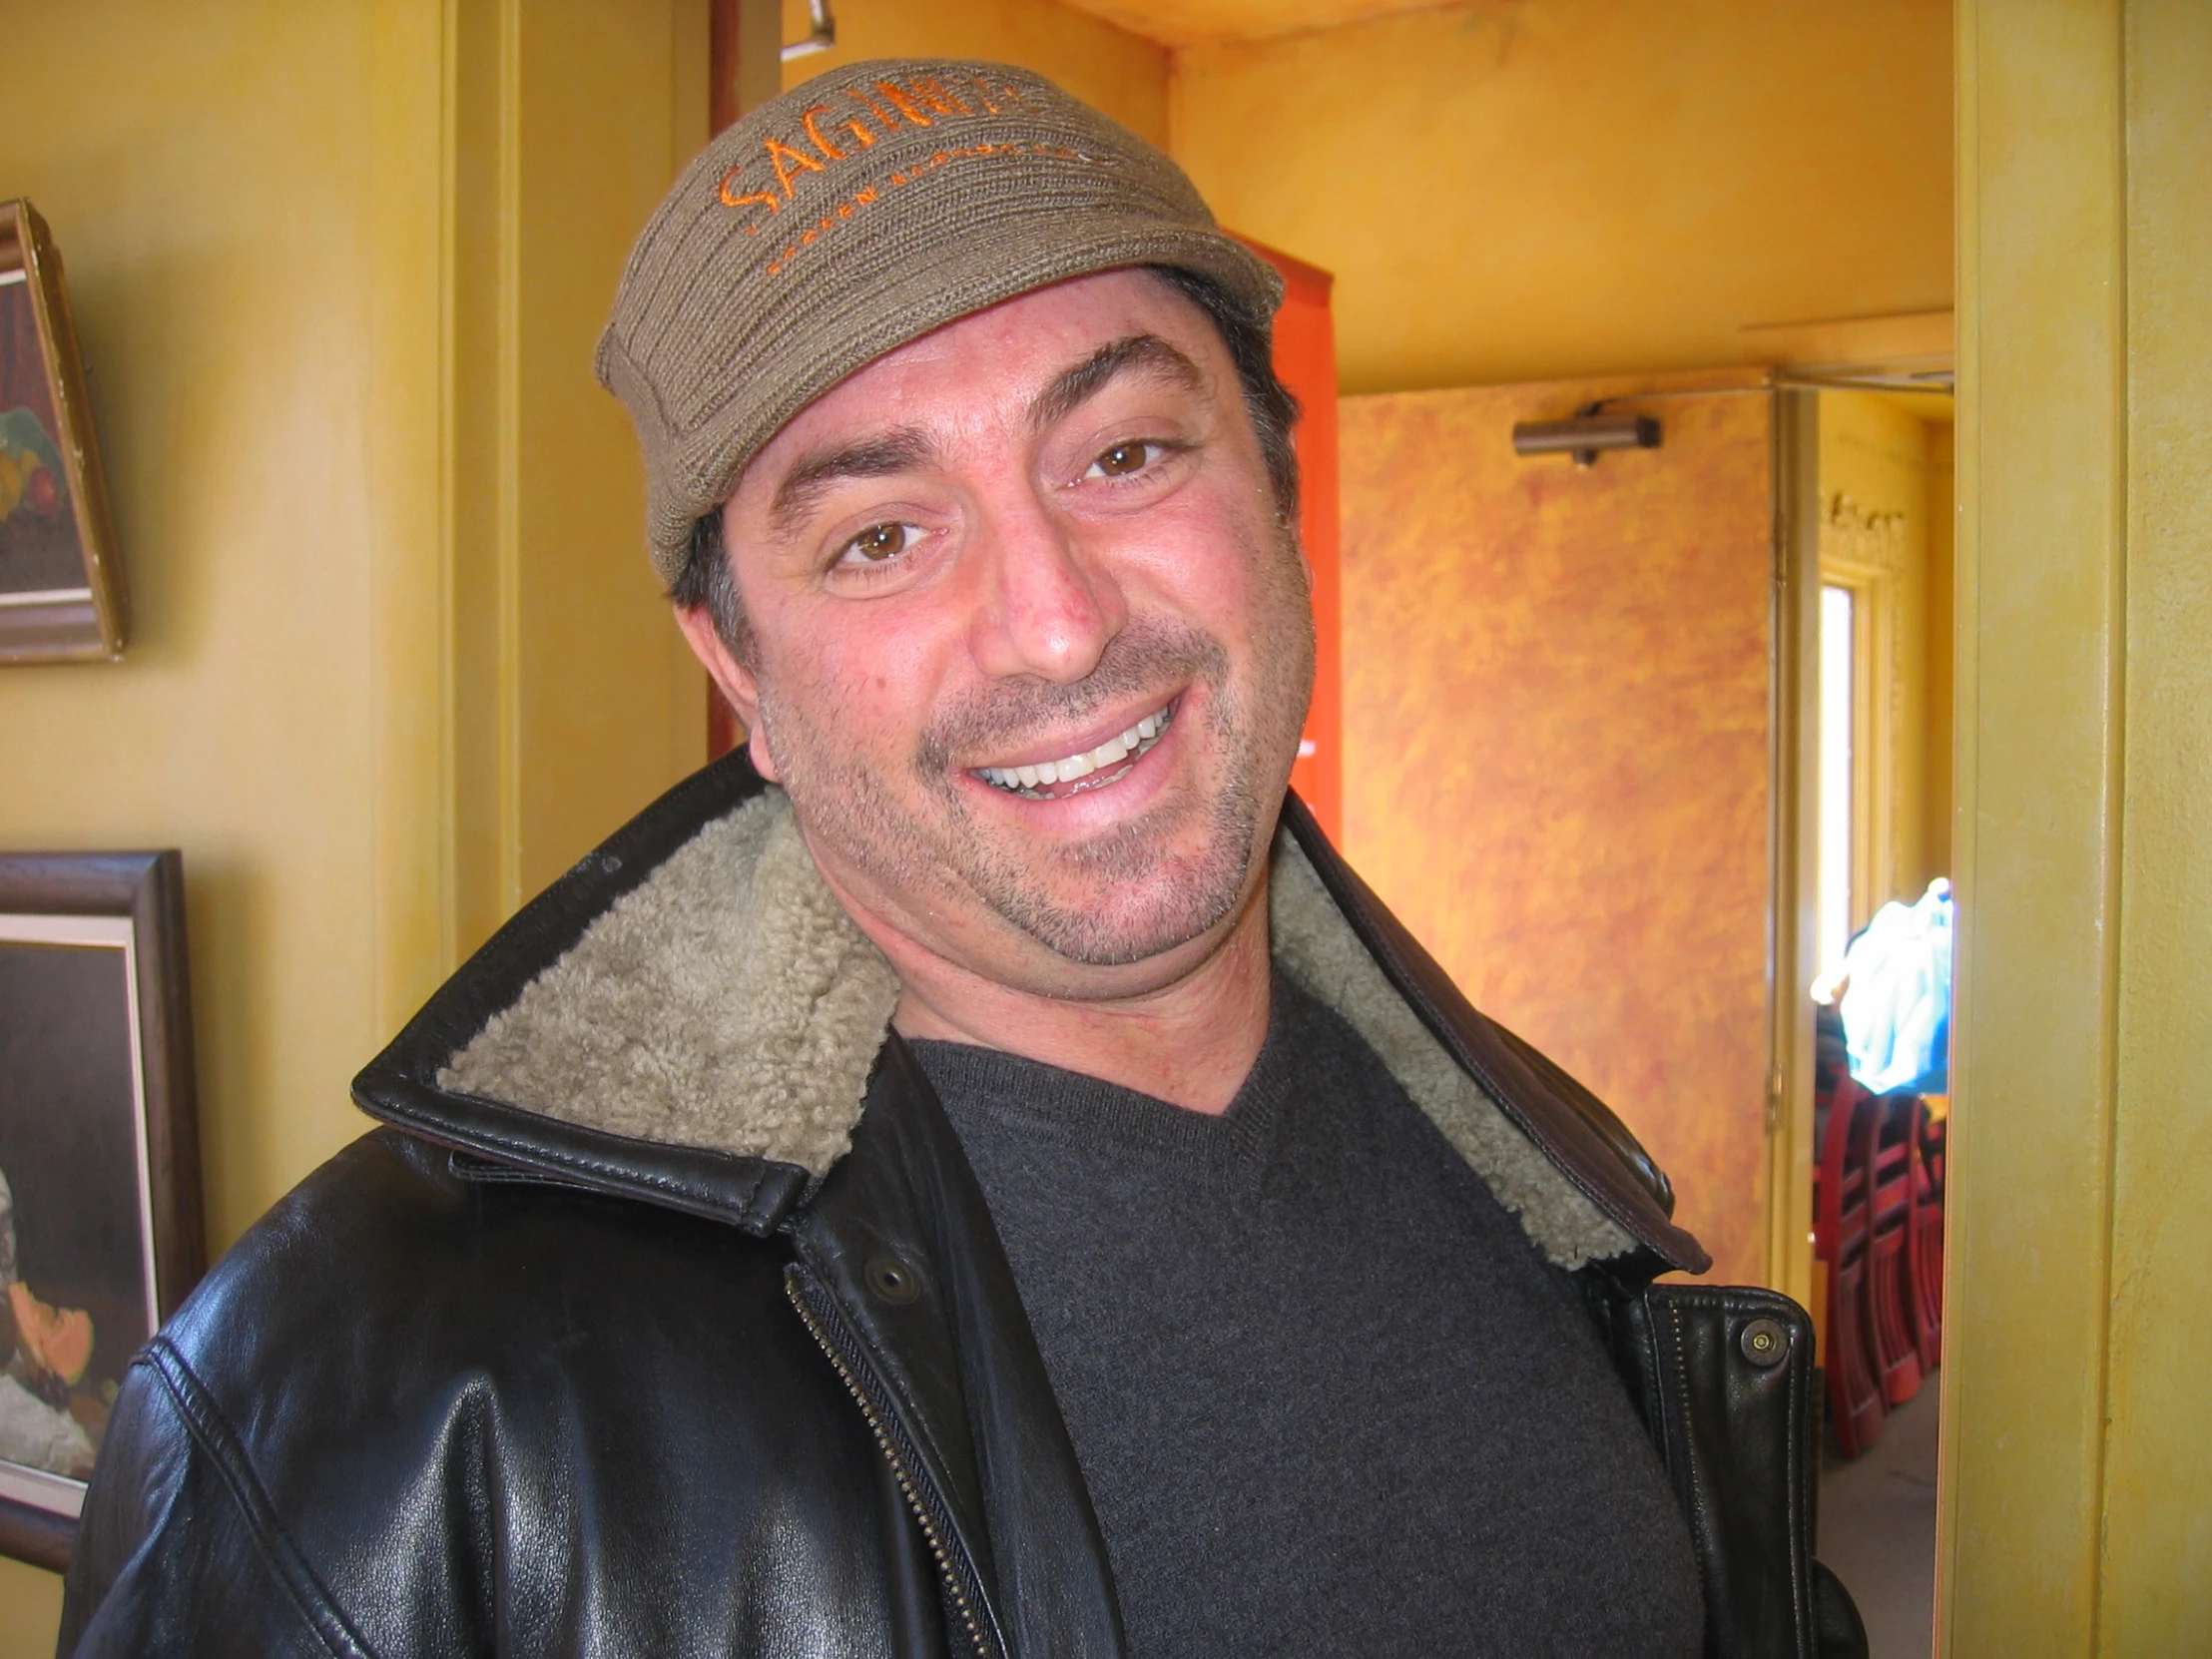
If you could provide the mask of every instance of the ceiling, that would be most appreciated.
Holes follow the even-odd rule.
[[[1437,0],[1064,0],[1067,4],[1162,44],[1178,47],[1228,40],[1249,39],[1324,29],[1398,13],[1436,8]]]

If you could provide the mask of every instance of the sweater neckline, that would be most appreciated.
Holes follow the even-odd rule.
[[[1228,1108],[1220,1115],[1197,1112],[1136,1089],[999,1050],[952,1041],[912,1040],[907,1043],[963,1138],[988,1126],[1060,1141],[1074,1151],[1110,1152],[1198,1182],[1248,1191],[1257,1185],[1276,1142],[1295,1074],[1296,1023],[1305,1012],[1303,993],[1278,975],[1272,985],[1269,1026],[1261,1052]]]

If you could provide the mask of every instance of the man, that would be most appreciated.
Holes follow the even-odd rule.
[[[1286,399],[1266,363],[1276,285],[1159,154],[1030,74],[990,64],[874,63],[808,84],[718,138],[674,189],[633,254],[598,360],[645,448],[652,546],[688,639],[747,723],[748,750],[684,783],[514,918],[360,1077],[356,1097],[390,1126],[333,1159],[246,1238],[139,1364],[110,1430],[72,1573],[63,1644],[87,1652],[1112,1655],[1813,1652],[1817,1576],[1806,1561],[1809,1333],[1790,1304],[1757,1292],[1646,1291],[1656,1272],[1705,1267],[1657,1172],[1602,1105],[1464,1003],[1285,796],[1313,667]]]

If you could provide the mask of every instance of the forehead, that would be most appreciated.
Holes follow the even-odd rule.
[[[1210,390],[1232,382],[1234,370],[1218,332],[1202,307],[1162,277],[1142,269],[1092,275],[1032,291],[940,327],[873,360],[801,411],[748,463],[735,491],[741,495],[777,473],[790,458],[834,435],[892,424],[926,424],[934,418],[969,424],[978,412],[994,410],[1018,418],[1026,404],[1013,399],[1086,359],[1105,343],[1147,333],[1168,340],[1202,369]]]

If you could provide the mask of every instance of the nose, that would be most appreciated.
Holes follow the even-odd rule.
[[[983,575],[968,644],[977,667],[992,677],[1035,676],[1061,685],[1080,681],[1094,670],[1105,648],[1128,621],[1128,609],[1118,581],[1070,523],[1026,490],[993,504],[983,529],[983,545],[977,548]]]

